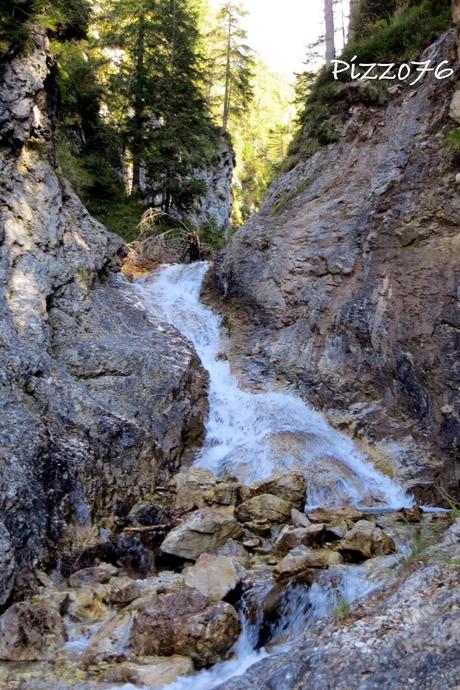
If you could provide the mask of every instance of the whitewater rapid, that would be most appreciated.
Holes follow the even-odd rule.
[[[174,327],[192,342],[201,361],[209,376],[209,414],[204,446],[194,465],[207,468],[219,475],[228,473],[247,483],[266,478],[276,472],[292,469],[302,470],[308,480],[308,505],[332,505],[345,502],[360,506],[377,506],[397,509],[411,506],[413,502],[394,481],[380,473],[355,446],[352,440],[333,429],[321,414],[296,395],[287,391],[268,390],[259,394],[242,390],[231,371],[230,364],[222,354],[222,318],[200,302],[200,290],[210,264],[202,262],[186,265],[168,265],[136,283],[135,288],[147,308],[155,317],[159,316]]]

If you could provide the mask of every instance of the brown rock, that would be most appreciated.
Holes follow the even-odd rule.
[[[295,508],[293,508],[291,512],[291,520],[295,527],[306,527],[312,524],[304,512],[300,511]]]
[[[202,554],[193,566],[184,570],[185,583],[188,587],[197,590],[212,601],[218,601],[222,599],[237,586],[241,578],[236,565],[232,559],[226,556],[222,556],[206,554]]]
[[[394,553],[396,549],[394,541],[384,530],[377,526],[372,522],[365,520],[359,520],[353,528],[349,530],[339,544],[338,549],[347,559],[355,562],[359,562],[372,557]]]
[[[248,522],[260,520],[270,523],[284,523],[289,520],[292,507],[290,503],[283,499],[271,494],[260,494],[246,501],[237,507],[236,512],[236,517],[242,522]]]
[[[129,577],[123,576],[112,578],[107,589],[107,597],[110,602],[114,604],[124,606],[143,596],[147,593],[143,585],[143,581],[139,580],[135,580]]]
[[[109,582],[110,579],[118,573],[118,569],[112,565],[107,563],[103,563],[97,566],[85,568],[73,573],[69,578],[69,585],[72,587],[81,587],[89,585],[102,584]]]
[[[237,504],[239,493],[239,484],[236,482],[221,482],[204,492],[203,497],[205,503],[209,505],[234,506]]]
[[[203,553],[210,553],[229,539],[238,535],[240,530],[238,523],[233,517],[213,509],[207,508],[192,512],[182,524],[170,532],[160,547],[162,552],[190,560],[195,560]]]
[[[107,599],[107,588],[103,585],[96,585],[91,587],[89,586],[75,591],[70,594],[71,601],[69,607],[69,612],[73,618],[81,621],[92,620],[96,621],[106,619],[108,614]]]
[[[66,642],[66,634],[63,620],[56,610],[46,608],[26,602],[19,602],[8,608],[0,618],[0,659],[8,661],[30,661],[49,660],[53,659],[56,652]]]
[[[324,560],[319,557],[313,550],[305,546],[297,546],[286,555],[275,567],[273,571],[273,578],[278,581],[292,577],[304,571],[312,569],[326,568]]]
[[[295,471],[279,473],[274,475],[268,479],[249,486],[250,490],[251,496],[256,496],[262,494],[270,494],[283,499],[299,510],[303,510],[306,499],[306,481],[304,476],[301,472]]]
[[[191,467],[182,470],[175,475],[171,481],[171,485],[175,490],[176,494],[175,499],[175,507],[180,508],[189,506],[199,508],[205,506],[204,493],[211,489],[217,484],[218,478],[209,470],[204,468]]]
[[[349,520],[354,522],[362,519],[364,514],[351,506],[339,506],[325,509],[323,508],[308,513],[308,517],[311,522],[318,523],[326,523],[337,522],[337,520]]]
[[[274,551],[279,554],[285,554],[297,546],[303,545],[308,546],[317,546],[324,543],[325,535],[325,526],[322,524],[313,524],[306,527],[297,527],[285,526],[280,533],[274,545]]]
[[[131,683],[142,686],[155,687],[163,686],[174,682],[177,678],[190,675],[192,674],[194,669],[193,664],[190,658],[183,656],[175,655],[170,657],[159,657],[148,664],[143,665],[131,663],[123,663],[109,669],[104,673],[102,678],[105,682],[112,683]]]
[[[228,652],[238,637],[240,628],[237,613],[229,604],[222,602],[213,604],[195,589],[158,597],[150,602],[143,602],[135,613],[130,638],[131,647],[136,654],[144,656],[159,655],[169,656],[175,654],[185,655],[192,658],[196,667],[208,666],[216,662]]]
[[[342,539],[345,535],[349,528],[348,523],[344,520],[337,520],[326,525],[325,528],[324,538],[326,542],[331,542],[336,541]]]
[[[240,564],[243,568],[247,568],[249,565],[249,554],[244,545],[241,543],[233,539],[230,539],[221,546],[216,549],[215,552],[216,555],[221,555],[230,557],[234,561]]]
[[[293,527],[289,525],[285,525],[282,529],[274,544],[273,549],[274,553],[284,555],[296,547],[302,545],[302,538],[304,535],[305,528],[301,527]]]
[[[329,567],[342,564],[344,560],[342,556],[339,552],[326,548],[315,549],[315,554],[324,567]]]

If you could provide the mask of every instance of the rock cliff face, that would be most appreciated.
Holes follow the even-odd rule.
[[[455,483],[455,460],[458,449],[459,416],[458,371],[455,356],[459,344],[458,273],[460,211],[455,162],[442,144],[451,122],[447,114],[457,75],[446,81],[428,80],[414,90],[396,89],[387,108],[353,107],[339,143],[324,148],[279,178],[273,185],[263,209],[240,230],[222,256],[217,268],[217,285],[226,302],[230,323],[235,316],[239,327],[231,331],[232,347],[247,382],[254,383],[263,378],[295,386],[305,398],[325,411],[334,424],[356,436],[369,438],[383,457],[392,457],[397,477],[423,499],[434,499],[437,483],[452,487]],[[452,29],[427,51],[425,59],[455,61],[456,33]]]
[[[1,528],[0,559],[8,566],[2,569],[2,605],[15,588],[20,590],[33,566],[51,562],[55,546],[71,542],[80,525],[96,524],[123,503],[132,503],[154,489],[157,481],[188,460],[201,440],[206,409],[206,377],[190,344],[173,329],[149,316],[118,272],[124,244],[88,215],[68,184],[57,172],[52,136],[53,86],[45,38],[36,34],[32,53],[3,66],[0,76],[0,202],[1,206],[0,245],[0,502]]]
[[[230,221],[233,201],[232,188],[234,164],[234,154],[228,142],[224,138],[216,153],[216,164],[213,169],[198,171],[198,178],[204,181],[206,188],[206,193],[196,201],[189,214],[192,219],[199,227],[204,226],[210,222],[214,224],[217,231],[226,235],[230,227]]]

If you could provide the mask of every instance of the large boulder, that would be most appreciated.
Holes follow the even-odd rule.
[[[54,658],[56,651],[66,642],[66,633],[63,621],[58,612],[54,608],[47,609],[41,606],[23,602],[12,605],[0,618],[0,659],[7,661],[29,661],[50,660]]]
[[[393,539],[381,528],[375,525],[375,523],[365,520],[360,520],[348,531],[340,542],[338,549],[345,557],[348,560],[355,562],[360,562],[374,556],[379,556],[394,553],[396,549]]]
[[[171,531],[161,545],[161,552],[190,560],[196,560],[201,554],[210,552],[239,534],[240,527],[234,517],[213,509],[205,508],[194,512],[187,517],[181,525]]]
[[[319,554],[315,551],[305,546],[301,545],[294,548],[276,565],[273,571],[273,578],[278,581],[292,577],[302,572],[312,569],[319,569],[326,568],[328,564],[323,554]]]
[[[274,544],[274,551],[278,554],[285,554],[297,546],[303,545],[306,546],[317,546],[323,544],[325,537],[325,526],[322,524],[314,524],[307,527],[293,527],[289,525],[284,526]]]
[[[109,582],[110,579],[118,573],[118,569],[112,565],[107,563],[103,563],[97,566],[84,568],[72,574],[69,578],[69,585],[72,587],[83,587],[89,585],[103,584]]]
[[[301,472],[295,471],[279,473],[274,475],[268,479],[254,484],[249,487],[250,495],[254,496],[262,494],[271,494],[283,499],[291,504],[295,509],[303,510],[306,500],[306,495],[307,487],[305,477]]]
[[[257,495],[245,501],[236,508],[236,516],[241,522],[264,521],[277,524],[284,523],[290,519],[292,504],[285,500],[269,493]]]
[[[16,563],[14,555],[14,551],[11,544],[9,532],[8,531],[2,522],[0,522],[0,606],[3,606],[7,602],[14,587],[16,572]]]
[[[218,480],[216,476],[209,470],[205,468],[192,467],[183,469],[174,476],[170,483],[175,493],[175,508],[191,507],[200,508],[206,505],[203,497],[204,493],[215,486]]]
[[[240,581],[241,577],[238,566],[230,557],[206,554],[202,554],[193,566],[185,569],[185,584],[189,587],[196,590],[213,601],[217,601],[222,599],[237,586]]]
[[[134,654],[144,656],[170,656],[174,654],[189,656],[198,668],[212,665],[227,654],[237,639],[240,631],[238,615],[232,606],[224,602],[214,603],[194,589],[165,595],[149,601],[141,602],[134,615],[129,641]]]

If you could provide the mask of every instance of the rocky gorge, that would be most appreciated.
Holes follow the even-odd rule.
[[[449,114],[455,84],[430,79],[408,93],[396,85],[386,108],[352,105],[347,110],[339,142],[319,150],[274,181],[263,208],[234,237],[217,262],[214,284],[221,294],[230,329],[231,352],[242,378],[250,384],[261,378],[290,385],[327,414],[334,424],[357,438],[367,439],[383,457],[390,456],[394,474],[422,499],[442,499],[437,484],[448,491],[454,489],[458,480],[458,380],[456,358],[459,331],[458,310],[459,203],[456,176],[458,167],[441,143],[452,124]],[[425,52],[423,59],[456,63],[457,33],[453,28]]]
[[[460,684],[460,527],[456,503],[458,471],[458,390],[455,383],[458,324],[456,281],[459,213],[455,161],[441,146],[449,126],[454,83],[427,81],[415,91],[394,90],[387,107],[352,106],[339,141],[320,150],[275,181],[263,209],[236,233],[214,264],[169,265],[132,283],[120,271],[127,251],[123,242],[90,216],[61,172],[54,147],[55,87],[47,36],[37,29],[31,51],[2,65],[0,79],[1,250],[0,511],[0,690],[104,690],[142,688],[253,690],[455,688]],[[426,51],[432,58],[455,60],[457,35],[453,28]],[[232,166],[223,154],[224,172]]]

